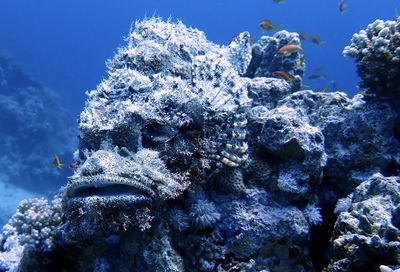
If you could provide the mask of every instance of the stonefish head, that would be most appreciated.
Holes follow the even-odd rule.
[[[87,235],[92,232],[124,229],[134,226],[144,229],[149,228],[156,212],[168,199],[177,198],[192,184],[206,182],[209,177],[224,167],[238,167],[247,159],[245,110],[251,101],[247,96],[247,80],[240,77],[241,68],[234,66],[238,57],[243,64],[250,53],[249,35],[241,34],[234,48],[221,48],[207,41],[203,33],[195,29],[187,28],[181,23],[173,24],[154,18],[136,23],[134,31],[129,34],[127,46],[120,49],[108,63],[108,77],[99,84],[96,90],[89,92],[86,106],[79,119],[79,148],[75,155],[79,166],[66,187],[63,201],[67,227]]]

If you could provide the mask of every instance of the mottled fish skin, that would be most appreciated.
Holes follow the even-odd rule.
[[[94,90],[89,93],[89,100],[79,119],[80,133],[79,155],[77,167],[66,188],[63,203],[71,223],[71,227],[81,221],[71,210],[76,209],[97,210],[101,214],[107,214],[107,207],[124,210],[127,204],[138,209],[153,206],[160,202],[179,197],[195,180],[212,176],[226,168],[237,168],[244,164],[248,157],[246,109],[251,105],[251,99],[247,96],[248,80],[240,77],[239,73],[244,73],[250,61],[251,53],[250,37],[248,33],[239,34],[221,57],[220,48],[206,40],[203,33],[195,29],[188,29],[182,23],[175,24],[171,30],[171,24],[154,19],[137,22],[135,31],[129,34],[129,44],[120,50],[108,63],[109,76]],[[174,34],[170,37],[163,35],[162,31],[167,29]],[[148,39],[149,35],[159,36],[159,39]]]

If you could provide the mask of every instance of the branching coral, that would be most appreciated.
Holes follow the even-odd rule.
[[[0,253],[0,267],[9,269],[35,266],[37,264],[47,262],[48,255],[54,248],[57,228],[61,222],[61,203],[60,198],[56,198],[50,203],[45,199],[34,199],[21,201],[16,213],[3,228],[3,233],[1,241],[2,247]],[[34,260],[30,260],[25,256],[36,256],[41,256]]]
[[[357,65],[357,69],[359,74],[362,79],[360,86],[366,94],[374,94],[388,96],[398,96],[400,92],[400,22],[378,20],[368,25],[367,30],[362,30],[358,33],[353,35],[350,46],[345,47],[343,53],[346,56],[355,58]]]

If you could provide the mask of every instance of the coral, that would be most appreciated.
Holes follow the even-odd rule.
[[[368,95],[389,96],[395,98],[398,102],[398,96],[400,92],[400,28],[400,22],[376,20],[376,21],[368,25],[366,29],[354,34],[351,40],[351,45],[344,48],[343,54],[356,60],[358,73],[362,79],[360,86],[363,91]]]
[[[3,233],[1,239],[2,246],[0,252],[0,267],[6,268],[12,271],[18,271],[12,269],[26,269],[45,264],[49,261],[49,254],[55,247],[55,234],[61,222],[61,199],[57,197],[50,203],[44,198],[39,199],[23,200],[19,205],[16,213],[3,228]],[[33,260],[29,260],[26,256],[30,256]]]
[[[351,207],[353,194],[351,194],[346,197],[339,199],[336,204],[334,211],[336,214],[340,214],[342,212],[347,212],[350,208]]]
[[[211,227],[216,224],[215,223],[221,219],[221,215],[214,204],[206,199],[198,199],[191,205],[189,214],[191,222],[193,227],[199,229],[204,229],[210,227]]]
[[[105,272],[110,271],[111,267],[108,262],[105,258],[97,258],[94,263],[93,268],[93,272]]]
[[[126,43],[107,64],[108,75],[89,95],[79,119],[79,140],[74,173],[62,191],[62,219],[57,226],[44,233],[17,231],[12,225],[4,230],[1,257],[4,261],[0,267],[33,267],[40,271],[54,271],[62,262],[64,271],[89,271],[93,269],[115,271],[314,271],[323,269],[329,262],[329,238],[335,220],[334,209],[339,213],[333,236],[334,254],[327,271],[345,271],[349,267],[360,267],[367,272],[368,261],[378,261],[372,265],[377,269],[398,269],[399,196],[400,148],[396,125],[398,114],[390,101],[383,99],[366,99],[361,93],[350,99],[343,93],[319,93],[311,91],[298,91],[304,67],[297,34],[279,32],[273,37],[264,37],[251,47],[249,34],[245,32],[238,35],[229,46],[220,46],[207,41],[203,32],[185,26],[180,22],[163,21],[158,17],[136,22]],[[43,215],[60,209],[58,202],[53,204],[39,203],[26,211],[38,212],[44,206]],[[276,69],[285,71],[295,78],[291,83],[270,77]],[[292,54],[281,53],[284,44],[297,48]],[[391,177],[375,176],[365,181],[375,171]],[[45,220],[39,216],[33,216],[31,220]],[[36,231],[39,227],[28,220]]]
[[[245,187],[242,171],[241,169],[228,169],[225,171],[221,172],[218,176],[215,181],[215,191],[221,193],[230,193],[241,194],[245,191],[246,185]]]
[[[324,138],[324,149],[327,159],[323,174],[325,179],[332,180],[336,185],[335,191],[342,197],[347,195],[366,178],[375,172],[379,172],[391,174],[397,172],[390,169],[392,164],[399,165],[400,146],[399,141],[394,135],[394,127],[396,122],[397,114],[390,102],[374,101],[365,102],[362,95],[357,95],[350,99],[343,93],[318,93],[310,91],[300,91],[282,99],[277,106],[294,110],[300,116],[305,116],[308,124],[319,129],[322,133]]]
[[[184,210],[177,208],[171,208],[169,211],[168,221],[172,228],[181,232],[187,230],[189,227],[189,217],[185,212]]]
[[[292,193],[304,195],[308,192],[309,188],[308,182],[321,179],[322,174],[322,170],[326,163],[326,156],[324,148],[324,137],[319,128],[308,124],[307,119],[293,109],[282,105],[268,112],[267,117],[264,118],[264,124],[259,139],[259,144],[266,152],[274,155],[284,161],[280,166],[279,172],[278,186],[280,190]]]
[[[24,255],[25,246],[20,245],[19,240],[17,236],[12,236],[7,239],[7,243],[4,243],[2,250],[0,254],[0,271],[18,271],[18,270],[22,265],[22,259]]]
[[[322,221],[322,217],[320,213],[320,210],[321,208],[312,204],[308,204],[303,210],[303,213],[306,219],[310,225],[320,225]]]
[[[154,239],[144,247],[142,255],[143,255],[143,260],[138,262],[140,263],[143,262],[142,267],[139,271],[160,271],[179,272],[184,270],[183,262],[182,258],[174,248],[166,232],[168,232],[168,229],[164,229],[161,224],[157,229],[155,239]]]
[[[291,247],[292,243],[303,240],[309,231],[307,222],[300,210],[294,207],[286,206],[284,207],[269,201],[270,196],[261,190],[252,189],[247,191],[246,197],[242,200],[232,200],[226,202],[227,215],[222,223],[227,237],[227,250],[235,255],[238,259],[247,258],[250,256],[260,256],[260,251],[265,251],[266,256],[272,256],[275,251],[283,244],[286,249]],[[288,226],[285,228],[279,228],[283,225]],[[283,259],[280,265],[284,265]]]
[[[380,174],[375,174],[358,186],[353,193],[352,204],[350,210],[340,213],[339,217],[335,225],[332,239],[334,247],[334,254],[330,265],[326,270],[327,272],[340,271],[378,271],[380,265],[390,266],[395,265],[395,268],[400,268],[399,258],[400,254],[400,223],[399,219],[400,211],[399,207],[400,199],[398,192],[400,191],[400,177],[384,177]]]
[[[303,75],[305,68],[305,64],[303,60],[304,56],[299,52],[295,52],[289,56],[279,53],[279,49],[286,45],[296,45],[300,46],[300,40],[297,33],[290,33],[286,31],[280,31],[271,36],[262,36],[259,41],[254,44],[252,50],[252,58],[247,71],[245,75],[252,78],[257,77],[273,77],[273,73],[277,71],[285,71],[293,80],[291,83],[291,91],[294,92],[300,90]]]
[[[254,107],[261,106],[265,107],[270,110],[276,107],[277,102],[283,98],[291,93],[291,87],[289,83],[283,80],[269,77],[256,77],[249,83],[249,96],[253,101],[252,106]]]
[[[55,229],[55,227],[59,225],[61,221],[61,198],[56,198],[50,205],[47,200],[43,199],[22,200],[19,205],[16,213],[3,228],[3,239],[7,240],[8,237],[17,235],[21,245],[31,247],[40,252],[46,252],[51,250],[54,245],[53,237],[52,234]]]
[[[278,169],[276,165],[270,162],[266,161],[261,158],[255,157],[250,157],[247,167],[245,169],[245,179],[248,184],[253,186],[257,185],[268,188],[271,184],[272,180],[276,179],[277,169]]]

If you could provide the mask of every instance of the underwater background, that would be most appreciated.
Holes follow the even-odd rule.
[[[342,49],[350,43],[351,36],[376,19],[389,20],[396,18],[396,8],[400,7],[400,0],[347,0],[347,10],[340,13],[337,0],[288,0],[281,3],[272,0],[254,1],[137,1],[122,0],[118,1],[91,0],[51,1],[47,0],[31,1],[11,1],[1,0],[0,5],[0,62],[5,80],[0,88],[1,135],[3,142],[0,146],[0,172],[2,199],[0,206],[0,225],[4,224],[9,216],[13,213],[19,200],[32,196],[52,196],[72,173],[67,167],[72,161],[72,154],[76,146],[76,118],[83,109],[86,97],[85,92],[94,88],[106,75],[105,61],[113,56],[117,47],[122,44],[133,22],[146,17],[156,16],[181,20],[184,24],[204,31],[208,39],[215,43],[227,45],[235,34],[248,30],[256,41],[261,35],[272,35],[275,31],[265,32],[258,26],[262,20],[267,19],[279,26],[278,30],[285,30],[318,36],[318,44],[308,41],[301,41],[306,63],[306,73],[303,81],[307,89],[318,90],[328,87],[330,91],[342,91],[352,95],[356,93],[359,79],[356,74],[354,60],[342,56]],[[55,153],[66,167],[55,167],[52,160]]]
[[[0,222],[0,272],[33,271],[129,271],[244,271],[400,272],[400,0],[363,1],[343,0],[302,1],[290,0],[188,2],[180,1],[109,1],[29,2],[13,0],[0,2]]]

